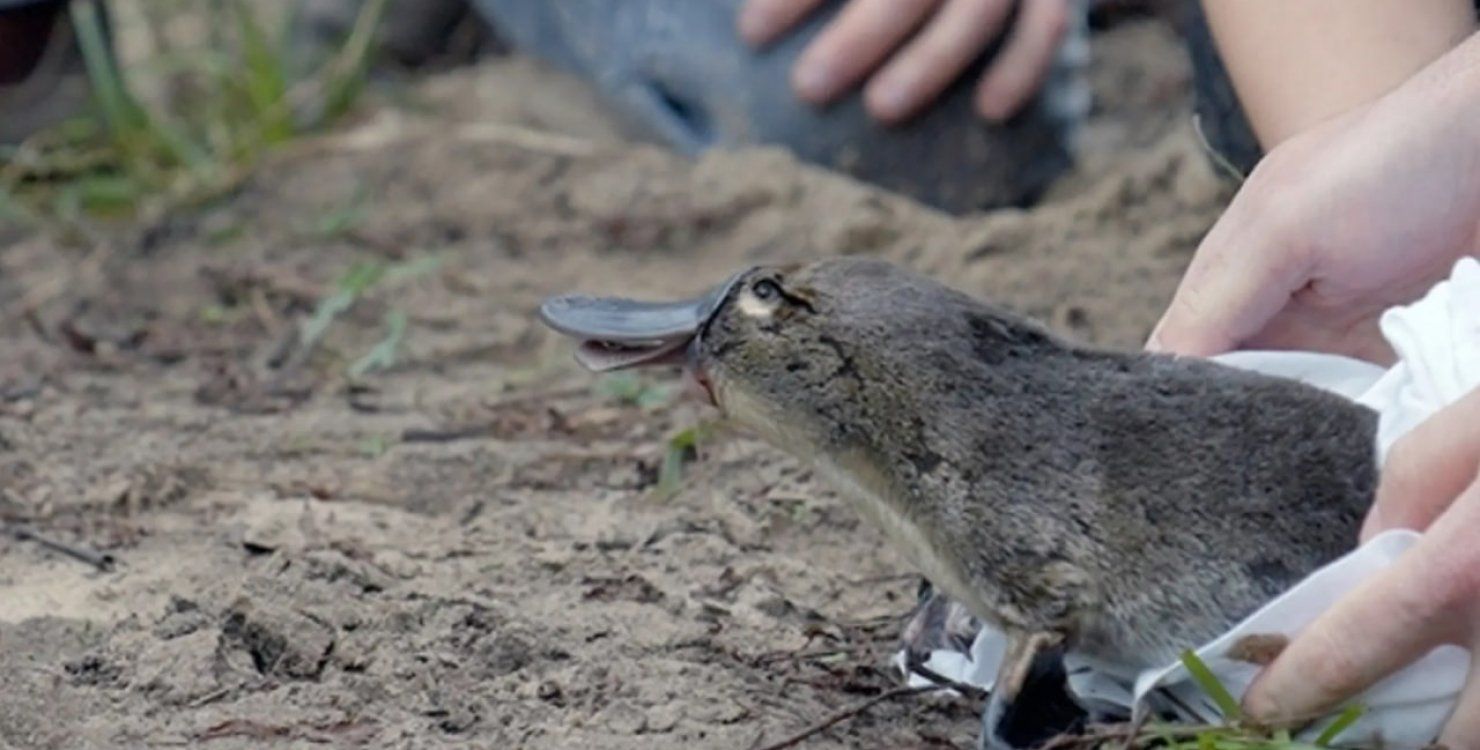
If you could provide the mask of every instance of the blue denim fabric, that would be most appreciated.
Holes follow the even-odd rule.
[[[803,160],[826,165],[952,211],[1025,203],[1070,165],[1070,134],[1089,104],[1073,69],[1084,63],[1082,22],[1075,43],[1067,46],[1062,65],[1036,104],[1006,125],[992,126],[974,115],[971,93],[978,75],[966,75],[925,115],[903,127],[885,127],[870,119],[857,95],[822,110],[798,101],[789,85],[789,70],[802,49],[842,2],[829,2],[800,29],[775,45],[757,53],[738,39],[734,21],[742,0],[472,0],[510,45],[592,81],[608,103],[638,135],[664,143],[688,155],[710,148],[766,143],[786,146]]]

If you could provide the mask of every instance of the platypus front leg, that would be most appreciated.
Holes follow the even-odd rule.
[[[1088,715],[1070,695],[1064,661],[1064,638],[1058,634],[1039,632],[1012,635],[984,714],[981,746],[986,750],[1020,750],[1039,746],[1058,735],[1083,730]]]

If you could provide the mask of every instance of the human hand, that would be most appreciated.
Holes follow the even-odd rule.
[[[864,95],[868,111],[886,124],[901,122],[920,112],[937,97],[1003,32],[1015,3],[1020,6],[1008,38],[976,88],[976,107],[983,117],[999,122],[1014,115],[1037,91],[1047,73],[1070,22],[1068,0],[850,0],[808,47],[793,68],[792,85],[801,99],[819,105],[833,102],[867,77]],[[772,42],[820,6],[823,0],[747,0],[738,17],[740,36],[756,47]]]
[[[1480,657],[1480,546],[1474,543],[1480,527],[1480,392],[1479,388],[1397,441],[1384,468],[1377,501],[1364,532],[1364,538],[1391,527],[1424,530],[1422,538],[1389,568],[1360,587],[1302,631],[1254,683],[1243,700],[1248,714],[1256,720],[1278,726],[1325,713],[1441,644],[1459,644]],[[1439,743],[1452,748],[1480,748],[1480,662],[1478,658]]]
[[[1203,242],[1147,348],[1205,357],[1239,348],[1303,349],[1345,354],[1384,364],[1393,354],[1380,335],[1377,318],[1389,307],[1413,301],[1447,273],[1459,256],[1480,254],[1480,75],[1448,70],[1480,58],[1480,43],[1474,39],[1386,97],[1323,123],[1276,146],[1257,167]]]

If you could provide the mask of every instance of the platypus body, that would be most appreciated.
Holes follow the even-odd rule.
[[[1030,678],[1035,656],[1063,647],[1116,668],[1135,669],[1167,663],[1186,648],[1205,642],[1353,546],[1376,487],[1375,412],[1308,385],[1194,359],[1093,349],[1064,340],[1035,323],[882,261],[843,259],[747,270],[696,301],[663,305],[573,297],[551,299],[542,310],[547,323],[583,340],[581,359],[594,370],[682,359],[722,411],[775,445],[814,463],[939,590],[1008,635],[1011,645],[993,700],[1001,710]]]

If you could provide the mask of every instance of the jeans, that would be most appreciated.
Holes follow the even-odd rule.
[[[1088,109],[1088,94],[1076,72],[1087,61],[1082,22],[1038,100],[1006,125],[990,125],[974,115],[971,89],[977,76],[964,75],[930,111],[903,127],[887,127],[871,120],[857,96],[820,109],[797,100],[789,86],[789,71],[802,49],[842,2],[829,2],[795,33],[759,53],[745,45],[735,33],[735,17],[743,0],[472,0],[508,43],[591,81],[635,133],[692,155],[712,147],[784,144],[802,160],[827,166],[953,212],[1028,203],[1071,164],[1070,145],[1073,128]],[[980,70],[993,53],[989,49],[975,65]]]

